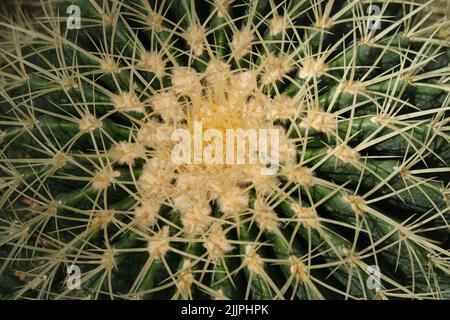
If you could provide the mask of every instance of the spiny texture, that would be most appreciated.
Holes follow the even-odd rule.
[[[0,44],[0,294],[2,298],[51,299],[207,299],[222,298],[283,299],[384,299],[397,298],[434,299],[450,298],[449,207],[450,190],[449,85],[449,17],[434,15],[429,9],[435,1],[351,1],[115,0],[42,2],[42,12],[35,18],[18,8],[1,21]],[[262,175],[261,164],[223,164],[218,163],[176,164],[170,156],[176,144],[171,138],[176,129],[192,130],[198,120],[204,128],[223,133],[228,129],[280,129],[280,167],[275,175]],[[66,10],[71,3],[80,6],[81,29],[68,29]],[[74,264],[81,269],[80,289],[68,288],[66,269]],[[368,5],[378,5],[381,15],[379,28],[369,28]],[[212,144],[205,143],[199,154],[218,155]]]

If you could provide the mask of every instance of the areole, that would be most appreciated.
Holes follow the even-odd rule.
[[[280,129],[276,128],[244,129],[240,128],[236,129],[230,128],[225,130],[225,140],[223,131],[213,128],[203,129],[202,121],[194,121],[193,126],[193,136],[188,129],[181,128],[174,130],[171,137],[172,141],[177,143],[172,150],[171,157],[172,161],[176,164],[200,164],[204,163],[209,165],[216,164],[238,165],[247,164],[261,164],[261,175],[274,175],[278,171],[279,165],[279,159]],[[203,146],[206,141],[207,145]]]

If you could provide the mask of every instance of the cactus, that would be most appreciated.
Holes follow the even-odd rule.
[[[432,16],[430,1],[203,0],[76,0],[70,1],[46,1],[34,15],[20,7],[2,15],[0,28],[0,298],[9,299],[448,299],[450,295],[450,200],[449,75],[450,48],[448,16]],[[202,122],[204,132],[211,128],[222,134],[228,129],[271,129],[279,131],[279,166],[274,175],[263,174],[265,163],[174,163],[175,133],[178,128],[191,132],[197,120]],[[81,28],[71,28],[70,4],[79,7]],[[218,155],[211,140],[200,148],[200,155]],[[74,266],[80,269],[78,287],[69,286]],[[379,21],[368,13],[375,4],[380,11]]]

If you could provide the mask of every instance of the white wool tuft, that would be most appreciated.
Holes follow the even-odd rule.
[[[143,113],[145,110],[145,105],[141,102],[140,101],[136,94],[132,91],[128,92],[124,92],[119,94],[112,97],[112,102],[114,107],[117,111],[128,112],[133,111]]]
[[[92,185],[93,189],[100,191],[107,189],[110,185],[114,183],[115,179],[119,177],[120,176],[120,172],[119,171],[115,171],[112,167],[109,166],[98,170],[94,175],[91,180]]]
[[[172,70],[172,79],[171,77],[173,89],[177,94],[188,96],[200,96],[202,88],[199,75],[195,69],[191,68],[185,68],[177,67]]]
[[[165,122],[178,122],[184,119],[185,117],[182,106],[177,97],[173,91],[166,91],[164,92],[156,93],[152,98],[151,105],[155,112],[159,114]]]
[[[145,154],[145,149],[142,144],[138,143],[130,143],[125,141],[121,141],[113,146],[112,147],[109,152],[109,156],[110,156],[112,160],[120,164],[134,165],[136,159],[143,157]]]

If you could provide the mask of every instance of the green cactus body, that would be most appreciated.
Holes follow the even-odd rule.
[[[179,0],[49,1],[35,19],[17,5],[12,17],[0,21],[0,298],[13,299],[446,299],[450,298],[450,200],[449,75],[450,48],[447,18],[428,21],[429,3],[389,1],[369,3],[380,6],[382,17],[379,29],[368,29],[367,1]],[[279,144],[271,140],[267,148],[279,150],[278,168],[270,174],[264,173],[270,163],[238,163],[228,149],[221,155],[217,137],[231,130],[274,130],[279,133]],[[173,135],[178,132],[194,133],[201,121],[202,147],[189,140],[191,163],[177,163],[173,157],[179,142]],[[80,7],[81,29],[69,28],[67,10],[71,4]],[[74,265],[80,267],[80,288],[69,289],[67,267]],[[245,136],[245,159],[250,159],[251,136]]]

